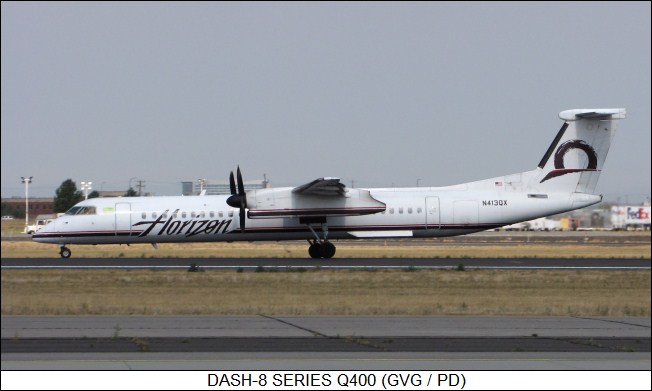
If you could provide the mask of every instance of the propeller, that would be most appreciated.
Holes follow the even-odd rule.
[[[240,226],[241,232],[244,233],[245,229],[245,219],[246,221],[245,209],[247,206],[246,193],[244,189],[244,185],[241,173],[239,166],[238,165],[237,172],[237,189],[236,187],[236,183],[233,172],[231,171],[229,180],[231,195],[226,201],[228,205],[235,208],[239,208]]]

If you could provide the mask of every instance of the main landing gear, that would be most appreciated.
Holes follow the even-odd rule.
[[[309,248],[309,253],[312,258],[332,258],[336,252],[336,248],[330,241],[324,241],[323,243],[316,241],[309,241],[311,244]]]
[[[328,227],[325,219],[321,221],[320,220],[323,237],[321,239],[317,233],[310,224],[310,222],[306,222],[308,227],[316,238],[315,240],[307,240],[310,244],[308,252],[312,258],[331,258],[335,255],[336,247],[331,242],[327,240],[328,232]]]
[[[70,258],[71,254],[71,250],[64,245],[61,245],[60,248],[60,254],[62,258]]]

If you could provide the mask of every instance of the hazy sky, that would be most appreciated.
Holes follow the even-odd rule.
[[[25,195],[20,176],[34,176],[29,195],[50,196],[65,179],[93,182],[93,190],[126,190],[132,177],[146,181],[145,191],[171,196],[181,192],[180,181],[202,178],[226,180],[239,163],[246,179],[268,178],[274,186],[296,186],[323,176],[335,176],[361,187],[449,185],[534,169],[562,124],[558,112],[576,108],[626,108],[628,117],[621,122],[596,190],[610,198],[625,197],[638,200],[650,195],[651,159],[651,8],[649,2],[617,3],[293,3],[28,3],[1,2],[1,141],[2,197]]]

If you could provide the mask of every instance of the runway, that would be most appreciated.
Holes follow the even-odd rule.
[[[461,316],[409,317],[291,317],[260,316],[167,316],[163,317],[119,316],[2,316],[2,370],[100,369],[192,369],[196,370],[233,369],[354,369],[521,370],[650,370],[650,318],[628,317],[619,318],[543,317],[483,317]]]
[[[299,268],[312,269],[316,268],[331,269],[394,268],[451,269],[462,266],[469,269],[593,269],[616,270],[650,270],[650,259],[550,258],[377,258],[336,258],[332,259],[260,258],[72,258],[68,259],[54,258],[1,258],[1,269],[89,269],[96,268],[111,269],[187,269],[193,264],[202,269],[253,270],[261,268],[275,268],[280,269]]]
[[[388,317],[262,316],[82,316],[2,316],[2,370],[329,370],[651,370],[650,318],[506,317],[480,316]],[[2,258],[2,269],[173,269],[186,270],[193,264],[204,270],[238,270],[253,272],[259,270],[336,269],[454,269],[462,266],[466,269],[545,269],[650,270],[650,259],[510,258],[339,258],[327,259],[295,258],[131,258],[12,259]],[[463,239],[479,246],[504,239],[487,235]],[[539,235],[515,234],[518,243],[538,239]],[[555,235],[545,235],[552,245],[561,245]],[[583,234],[572,238],[585,243]]]

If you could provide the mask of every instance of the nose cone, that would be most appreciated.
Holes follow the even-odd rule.
[[[32,235],[32,240],[38,242],[44,242],[46,243],[51,241],[55,236],[58,231],[56,230],[57,222],[56,220],[45,225]]]

